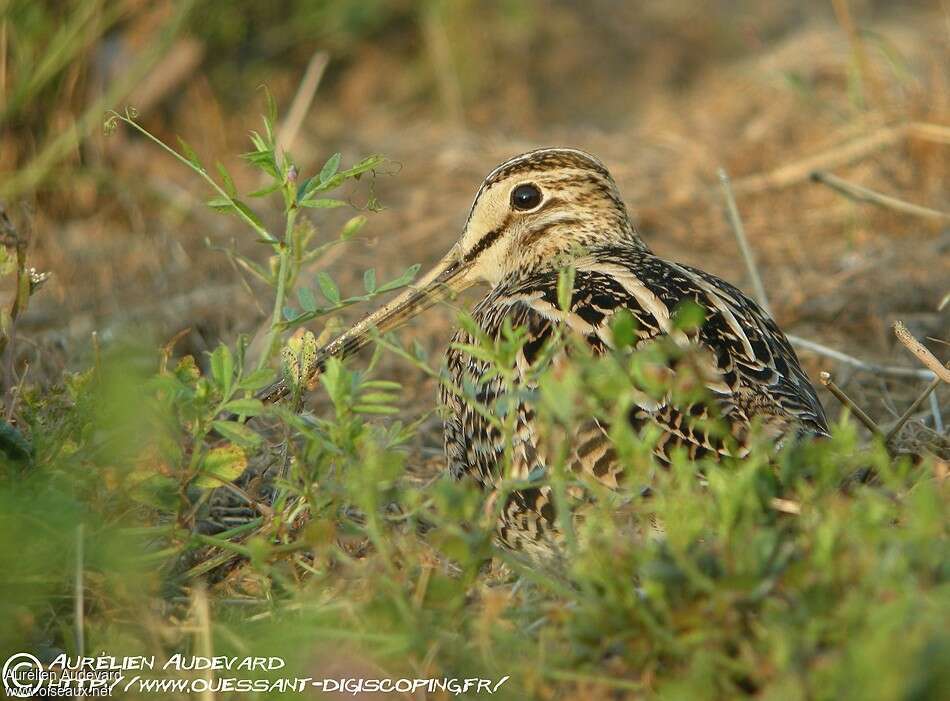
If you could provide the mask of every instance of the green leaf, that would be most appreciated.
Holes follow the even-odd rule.
[[[621,308],[616,311],[611,321],[611,325],[614,347],[619,349],[633,346],[636,339],[636,321],[631,313],[626,309]]]
[[[401,411],[399,408],[390,406],[370,405],[360,405],[353,405],[353,412],[360,414],[385,415],[392,415],[397,414]]]
[[[262,441],[261,436],[245,425],[236,421],[228,421],[216,420],[212,422],[213,428],[223,437],[240,446],[251,449],[257,448]]]
[[[221,480],[228,482],[232,481],[241,475],[247,467],[247,457],[245,451],[237,445],[228,444],[211,449],[204,457],[199,467],[200,472],[194,483],[197,487],[208,488],[214,488],[221,485]]]
[[[363,279],[364,288],[368,294],[376,291],[376,276],[375,269],[369,269],[364,272]]]
[[[363,215],[357,215],[345,223],[341,231],[340,236],[340,240],[348,240],[361,230],[367,221],[367,218]]]
[[[231,198],[237,197],[237,190],[233,181],[229,173],[223,164],[219,160],[216,164],[217,169],[222,179],[224,189]]]
[[[353,166],[342,173],[345,177],[353,177],[358,179],[361,175],[374,169],[382,163],[384,159],[378,155],[372,155],[365,158]]]
[[[247,194],[249,197],[253,197],[257,198],[265,196],[274,192],[280,188],[280,182],[275,182],[272,184],[259,189]]]
[[[206,201],[206,205],[218,211],[230,211],[235,208],[231,199],[226,197],[215,197]]]
[[[256,416],[260,414],[264,411],[264,405],[260,400],[251,398],[233,400],[227,403],[223,408],[224,411],[245,416]]]
[[[314,181],[314,177],[310,177],[302,181],[299,185],[296,192],[295,199],[298,203],[305,198],[309,191],[311,185]]]
[[[340,303],[341,298],[339,290],[336,284],[328,274],[324,272],[319,272],[316,277],[317,282],[323,295],[330,303],[335,305]]]
[[[704,323],[706,316],[706,309],[692,300],[683,300],[675,309],[672,316],[673,325],[677,329],[685,331],[698,329]]]
[[[317,199],[309,199],[301,201],[299,204],[304,207],[311,208],[335,208],[347,206],[347,202],[342,200],[329,198],[319,198]]]
[[[180,146],[183,155],[193,167],[200,171],[205,171],[198,155],[190,145],[185,140],[180,137],[176,137]]]
[[[217,347],[211,355],[211,370],[214,381],[221,391],[223,395],[227,396],[230,392],[232,382],[234,367],[233,358],[230,350],[227,345],[222,344]]]
[[[326,162],[322,168],[318,176],[320,185],[327,183],[338,171],[343,156],[339,152],[332,155]]]
[[[275,371],[269,368],[261,368],[250,373],[241,379],[238,385],[239,390],[253,391],[264,387],[272,383],[276,374]]]
[[[240,200],[235,199],[233,202],[235,207],[239,210],[250,220],[257,226],[263,229],[264,227],[262,220],[244,203]]]
[[[266,115],[264,116],[265,124],[276,125],[278,113],[276,102],[273,96],[265,85],[264,90],[265,95]]]
[[[308,287],[302,286],[297,288],[296,293],[298,301],[302,309],[308,312],[313,312],[318,308],[312,290]]]
[[[415,264],[406,270],[404,274],[397,278],[381,285],[376,291],[380,293],[390,291],[406,285],[413,281],[421,266],[419,264]]]
[[[575,272],[573,268],[568,268],[560,271],[557,286],[557,295],[559,307],[563,311],[570,311],[572,299],[573,297]]]
[[[360,396],[360,401],[369,404],[389,404],[399,399],[396,395],[384,392],[368,392]]]
[[[361,383],[361,387],[366,390],[371,389],[375,389],[396,391],[400,391],[402,388],[402,384],[398,382],[386,380],[369,380]]]

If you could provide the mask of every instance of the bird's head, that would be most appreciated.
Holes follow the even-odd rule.
[[[459,242],[444,260],[447,264],[454,258],[466,281],[496,284],[506,276],[559,265],[564,257],[599,245],[616,245],[646,248],[634,230],[616,185],[607,168],[596,158],[580,150],[561,148],[550,148],[529,152],[508,160],[496,168],[486,177],[476,196]]]
[[[432,269],[391,302],[362,320],[320,351],[320,359],[348,356],[368,343],[374,328],[382,334],[397,327],[437,302],[480,282],[495,286],[506,276],[562,266],[566,257],[599,246],[618,245],[648,250],[634,230],[615,183],[606,167],[596,158],[580,150],[564,148],[548,148],[529,152],[510,159],[497,167],[485,178],[476,196],[459,241]]]

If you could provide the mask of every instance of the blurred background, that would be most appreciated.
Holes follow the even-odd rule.
[[[88,360],[94,330],[102,343],[131,329],[162,342],[188,328],[180,349],[197,355],[239,332],[254,333],[266,316],[267,297],[220,249],[234,249],[266,262],[266,251],[239,222],[206,208],[204,185],[155,146],[127,129],[104,135],[105,112],[133,106],[146,127],[172,145],[180,135],[210,164],[221,160],[244,192],[261,185],[240,159],[250,129],[260,129],[264,85],[279,104],[281,143],[309,173],[339,150],[347,165],[373,152],[391,159],[372,182],[363,181],[346,194],[358,209],[377,197],[380,204],[358,240],[322,259],[347,291],[372,266],[385,278],[438,258],[454,242],[481,179],[499,161],[532,147],[562,145],[587,149],[608,163],[648,244],[659,254],[700,266],[750,291],[750,285],[724,210],[716,169],[727,170],[778,321],[784,329],[867,360],[919,367],[894,340],[889,325],[899,318],[945,362],[948,357],[950,240],[950,176],[950,7],[946,2],[867,0],[729,1],[477,0],[0,0],[0,197],[22,237],[29,237],[29,263],[52,276],[19,323],[18,352],[34,383]],[[819,369],[846,369],[842,381],[874,415],[895,416],[918,390],[874,373],[856,373],[807,351],[802,358],[814,377]],[[815,169],[931,210],[923,216],[854,201],[809,178]],[[405,332],[431,350],[444,347],[454,312],[440,309]],[[353,211],[318,212],[313,223],[329,238]],[[267,223],[279,226],[280,210],[259,211]]]

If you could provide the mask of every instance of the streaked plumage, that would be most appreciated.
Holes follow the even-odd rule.
[[[704,383],[712,397],[711,409],[730,426],[729,441],[696,428],[694,418],[706,418],[709,405],[675,406],[663,397],[637,396],[628,418],[637,429],[653,423],[663,431],[654,453],[662,463],[674,446],[683,446],[691,457],[744,454],[747,430],[756,419],[778,443],[791,435],[827,433],[824,412],[790,345],[773,320],[739,290],[711,274],[654,256],[635,231],[615,184],[605,166],[587,153],[571,149],[543,149],[512,158],[491,172],[478,191],[459,243],[419,284],[327,346],[321,355],[347,355],[366,344],[372,326],[386,332],[446,295],[479,282],[488,282],[492,291],[473,309],[473,318],[484,333],[497,339],[507,323],[527,330],[528,337],[515,362],[515,376],[523,378],[556,326],[585,339],[596,353],[612,348],[612,322],[615,312],[625,308],[636,320],[637,346],[669,335],[678,345],[702,348]],[[501,380],[489,373],[488,363],[458,348],[475,342],[467,331],[458,331],[447,354],[448,377],[456,387],[476,386],[476,400],[466,400],[443,387],[440,396],[445,410],[445,448],[449,471],[458,478],[468,474],[491,490],[501,477],[505,445],[500,432],[484,416],[506,390]],[[500,541],[516,549],[546,549],[545,541],[556,540],[555,514],[544,487],[514,493],[507,500],[499,530]],[[607,437],[608,428],[592,418],[577,429],[572,467],[614,488],[622,478],[622,468]],[[513,437],[511,475],[522,479],[546,468],[531,404],[521,402]],[[707,317],[700,327],[687,333],[673,326],[674,311],[686,300],[702,306]],[[566,263],[576,271],[569,310],[558,306],[558,278]]]

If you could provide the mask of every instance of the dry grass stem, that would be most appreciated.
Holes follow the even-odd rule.
[[[941,378],[934,378],[921,394],[920,394],[908,408],[898,419],[894,426],[890,429],[885,437],[885,441],[889,442],[897,435],[906,423],[926,400],[930,397],[935,389],[941,382]],[[937,422],[936,418],[937,414],[935,414],[935,423]]]
[[[944,382],[950,384],[950,369],[941,364],[939,360],[918,340],[913,336],[902,322],[898,320],[894,324],[894,332],[897,339],[921,361],[921,363],[931,370],[933,374]]]
[[[329,62],[329,55],[324,51],[317,51],[311,58],[295,94],[286,117],[278,129],[277,141],[280,149],[285,152],[291,149],[305,117],[309,110],[326,68]]]
[[[744,226],[741,219],[728,175],[724,168],[719,168],[718,175],[726,203],[730,222],[736,239],[752,282],[757,301],[763,309],[769,316],[773,315],[769,304],[768,297],[745,233]]]
[[[921,379],[932,379],[935,374],[927,370],[890,366],[867,362],[819,343],[791,334],[785,335],[794,346],[840,362],[863,371],[891,377],[911,377]]]
[[[870,189],[844,180],[832,174],[821,171],[815,171],[811,176],[813,181],[826,185],[837,192],[854,201],[869,203],[896,211],[925,218],[943,221],[950,221],[950,214],[927,207],[906,202],[897,198],[879,193]]]
[[[807,181],[815,171],[833,170],[861,160],[880,150],[893,146],[910,137],[941,144],[950,144],[950,128],[942,125],[917,122],[912,122],[878,128],[866,136],[860,137],[769,171],[738,178],[732,182],[733,192],[739,195],[765,192],[792,186]],[[694,200],[705,193],[694,192],[676,199],[669,204],[681,205]]]
[[[847,407],[858,420],[875,435],[883,437],[884,434],[874,421],[849,397],[834,382],[830,373],[826,372],[821,372],[819,377],[821,382],[843,405]]]

